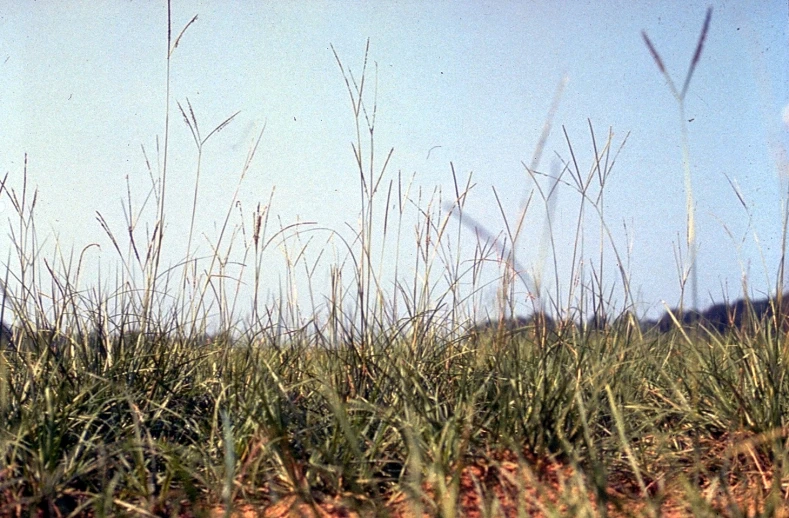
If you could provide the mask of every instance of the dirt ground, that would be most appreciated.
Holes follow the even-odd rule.
[[[445,499],[457,502],[453,509],[436,509],[437,495],[434,483],[422,483],[422,498],[409,498],[403,493],[393,494],[377,507],[344,502],[342,498],[331,498],[311,495],[312,503],[293,494],[258,508],[247,505],[234,509],[230,516],[241,518],[261,517],[270,518],[311,517],[320,518],[382,516],[401,518],[431,517],[439,515],[475,518],[489,516],[513,518],[520,516],[540,517],[547,516],[601,516],[600,500],[605,498],[608,517],[641,516],[682,517],[701,513],[707,516],[754,516],[767,514],[771,516],[789,517],[789,480],[780,481],[780,495],[773,495],[773,508],[768,503],[773,481],[764,459],[756,455],[743,457],[745,472],[739,469],[737,479],[728,484],[724,481],[699,478],[695,491],[688,491],[687,478],[674,480],[642,480],[646,494],[634,477],[613,473],[608,475],[606,493],[599,498],[591,490],[585,494],[579,494],[578,487],[592,488],[591,482],[578,479],[581,475],[566,463],[531,457],[524,462],[512,454],[504,453],[492,463],[479,461],[464,467],[460,479],[458,499]],[[213,518],[225,517],[225,509],[215,506],[209,514]]]

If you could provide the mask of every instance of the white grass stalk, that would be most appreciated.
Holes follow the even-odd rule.
[[[678,90],[666,69],[660,56],[644,30],[642,36],[659,69],[666,79],[670,89],[678,104],[681,128],[683,163],[686,197],[687,224],[686,239],[689,256],[689,265],[686,274],[690,276],[691,284],[692,304],[693,310],[698,308],[697,240],[696,242],[695,204],[692,187],[690,164],[687,122],[685,116],[685,98],[694,71],[699,61],[710,23],[713,8],[709,6],[694,55],[691,61],[682,90]]]

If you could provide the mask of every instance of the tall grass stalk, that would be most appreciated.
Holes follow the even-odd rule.
[[[696,237],[695,206],[691,177],[687,122],[685,112],[685,100],[692,76],[699,62],[710,24],[713,8],[709,6],[705,19],[682,89],[678,91],[658,52],[646,33],[642,30],[642,37],[660,71],[666,79],[668,85],[677,102],[679,112],[682,143],[682,151],[685,187],[687,220],[686,229],[686,241],[689,257],[689,265],[686,271],[691,281],[692,309],[699,309],[698,300],[697,245]],[[684,280],[687,276],[683,275],[683,295],[684,293]]]

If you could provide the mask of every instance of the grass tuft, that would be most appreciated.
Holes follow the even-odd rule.
[[[622,257],[604,216],[604,193],[627,138],[617,144],[610,129],[601,141],[589,121],[591,163],[585,165],[566,130],[566,156],[549,175],[539,169],[544,137],[526,170],[533,189],[514,220],[501,210],[504,230],[498,234],[479,225],[465,207],[474,181],[460,179],[450,163],[455,192],[426,194],[388,169],[394,150],[376,153],[377,75],[367,43],[360,73],[354,73],[331,47],[350,100],[355,132],[352,148],[359,190],[357,226],[326,231],[306,222],[274,224],[273,193],[235,224],[237,193],[262,141],[262,131],[239,170],[239,185],[207,256],[198,256],[192,245],[204,145],[235,119],[232,114],[204,137],[190,102],[176,103],[196,146],[197,164],[186,254],[180,263],[164,267],[163,251],[177,241],[165,233],[170,78],[164,140],[156,161],[145,158],[152,185],[140,204],[129,194],[123,205],[127,225],[119,232],[99,213],[96,218],[120,261],[114,281],[84,286],[84,258],[91,248],[45,257],[36,224],[37,191],[29,189],[26,156],[20,191],[0,182],[16,216],[10,230],[15,256],[6,262],[2,312],[13,325],[0,331],[0,515],[236,516],[259,511],[264,516],[725,516],[786,515],[789,343],[782,298],[739,302],[689,314],[680,307],[649,327],[639,320]],[[553,217],[559,191],[577,197],[578,207],[570,282],[560,283]],[[541,260],[534,272],[523,269],[515,249],[531,209],[544,221]],[[267,297],[262,280],[277,247],[288,266],[280,297]],[[685,84],[678,96],[680,109],[710,25],[709,10]],[[329,235],[318,247],[338,251],[330,264],[309,258],[320,235]],[[174,41],[168,19],[168,66],[193,17]],[[601,246],[588,251],[584,237],[592,224]],[[310,306],[296,296],[296,279],[305,279]],[[644,41],[662,73],[668,77],[657,50],[644,33]],[[498,286],[497,308],[486,307],[483,294]],[[533,301],[532,317],[518,317],[521,299]],[[248,312],[240,294],[245,281],[253,288]],[[549,131],[562,85],[544,127]],[[328,271],[329,287],[320,286],[321,269]],[[552,274],[554,292],[540,286]],[[615,279],[607,277],[611,261],[617,264]]]

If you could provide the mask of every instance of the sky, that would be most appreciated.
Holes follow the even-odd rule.
[[[376,104],[375,167],[393,150],[384,178],[410,182],[412,199],[424,202],[440,190],[443,203],[454,198],[453,168],[463,183],[471,175],[473,185],[464,211],[492,236],[506,228],[501,210],[511,222],[533,192],[516,255],[532,274],[548,261],[539,253],[545,210],[524,164],[530,165],[559,83],[566,80],[537,171],[548,174],[575,159],[584,176],[594,163],[590,123],[600,150],[611,130],[613,151],[626,139],[607,181],[601,206],[640,313],[651,315],[679,302],[678,255],[687,258],[685,192],[678,104],[641,38],[646,30],[676,84],[682,85],[709,4],[713,9],[710,30],[684,102],[698,237],[699,305],[741,296],[744,277],[753,296],[775,293],[789,180],[785,151],[789,142],[789,15],[786,2],[637,2],[595,1],[452,2],[376,1],[245,2],[172,1],[173,38],[196,16],[171,54],[166,260],[172,265],[185,257],[198,151],[175,102],[191,104],[203,135],[238,111],[231,123],[204,143],[193,254],[209,253],[230,208],[231,224],[249,223],[254,208],[274,194],[271,211],[277,226],[310,221],[316,230],[308,254],[320,261],[332,234],[357,227],[360,207],[359,178],[352,147],[356,134],[348,91],[332,48],[345,68],[359,78],[369,38],[367,104]],[[0,170],[13,188],[21,190],[25,155],[29,183],[38,187],[37,228],[44,247],[86,251],[86,268],[109,270],[118,257],[96,216],[123,235],[127,193],[139,206],[151,185],[143,148],[156,174],[157,146],[163,143],[166,110],[167,10],[165,2],[5,2],[0,12]],[[553,228],[557,271],[542,274],[569,289],[580,197],[567,185],[558,190]],[[584,218],[584,267],[599,267],[598,226],[588,206]],[[604,285],[621,310],[623,297],[611,243],[606,241]],[[274,244],[267,258],[267,286],[276,294],[283,280],[284,250]],[[0,223],[8,218],[8,232],[0,232],[0,252],[12,251],[15,216],[7,198],[0,205]],[[414,229],[404,226],[399,262],[413,264]],[[260,131],[264,130],[257,154],[238,188],[245,160]],[[467,226],[456,235],[473,243],[475,231]],[[494,287],[480,295],[484,304],[495,301]],[[321,264],[319,278],[327,278],[330,261]]]

